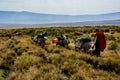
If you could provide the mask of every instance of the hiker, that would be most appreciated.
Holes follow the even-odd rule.
[[[100,57],[100,51],[104,51],[104,50],[106,47],[106,41],[104,33],[97,28],[95,32],[96,32],[96,33],[94,37],[95,38],[94,43],[92,47],[95,47],[95,51],[94,49],[93,54],[94,55],[98,57]]]
[[[80,52],[81,51],[87,53],[88,53],[89,50],[91,46],[91,39],[90,38],[82,37],[77,39],[76,38],[75,45],[75,50]]]
[[[44,47],[46,39],[47,33],[48,32],[44,32],[44,33],[38,35],[35,41],[36,42],[42,47]]]
[[[59,45],[64,47],[68,47],[68,45],[70,42],[67,36],[61,34],[61,35],[57,37],[58,41],[56,45]]]

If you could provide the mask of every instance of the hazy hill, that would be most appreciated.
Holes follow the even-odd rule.
[[[65,15],[51,14],[47,14],[35,13],[23,11],[23,12],[7,11],[0,11],[0,23],[9,24],[38,24],[53,23],[63,23],[76,22],[91,21],[96,21],[111,20],[120,20],[120,12],[110,13],[106,14],[92,15]]]
[[[104,26],[102,25],[109,26],[120,26],[120,20],[106,20],[102,21],[92,21],[78,22],[73,22],[59,23],[53,23],[39,24],[9,24],[3,23],[5,24],[0,24],[0,28],[24,28],[24,27],[28,28],[32,28],[45,27],[58,27],[63,26],[61,27],[74,26]]]

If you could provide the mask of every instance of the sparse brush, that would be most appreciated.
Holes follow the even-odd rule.
[[[13,50],[16,52],[17,56],[23,55],[21,54],[26,50],[21,48],[21,47],[16,48],[18,47],[14,47]]]
[[[61,58],[60,54],[51,54],[48,56],[48,60],[50,64],[51,63],[58,66],[60,64],[62,56]]]
[[[41,62],[43,60],[41,58],[36,56],[30,55],[24,55],[17,57],[17,59],[15,61],[15,66],[16,70],[26,70],[31,66],[35,65]]]
[[[110,59],[112,58],[108,59],[101,59],[98,65],[98,68],[109,71],[109,72],[114,71],[115,71],[115,72],[120,74],[119,70],[120,72],[120,65],[118,64],[120,61],[118,59],[118,61],[114,59]]]
[[[80,72],[73,75],[72,75],[70,80],[88,80],[90,78],[87,78],[84,72],[80,71]]]
[[[6,53],[2,53],[2,55],[0,61],[0,68],[3,69],[7,70],[11,69],[13,64],[14,64],[14,61],[16,57],[16,53],[15,52],[11,50],[7,50]]]
[[[27,30],[26,34],[31,36],[32,38],[35,34],[35,30],[34,29],[31,29]]]
[[[69,63],[71,62],[64,62],[63,66],[62,64],[61,67],[62,73],[67,76],[70,76],[74,74],[78,71],[79,67],[76,63],[76,65],[74,64]]]
[[[104,32],[110,32],[110,29],[105,29]]]
[[[79,32],[74,32],[75,37],[76,36],[80,36],[84,34],[80,32]]]
[[[64,50],[64,48],[62,47],[57,46],[53,49],[52,53],[58,53],[59,54],[63,52]]]
[[[116,38],[112,35],[106,37],[108,37],[108,40],[116,40]]]
[[[114,30],[113,32],[112,30],[111,34],[115,34]]]
[[[7,76],[6,80],[29,80],[23,73],[19,72],[14,72],[10,73],[8,77]]]
[[[111,42],[108,48],[110,50],[116,50],[118,47],[118,43],[114,42]]]
[[[93,27],[87,26],[82,27],[78,26],[79,27],[74,27],[70,26],[72,27],[61,27],[39,28],[35,28],[11,29],[0,29],[0,80],[51,80],[119,80],[120,78],[120,58],[119,54],[115,54],[113,53],[118,53],[120,52],[119,47],[119,42],[120,28],[116,26],[100,26],[102,27],[97,26]],[[107,48],[104,52],[103,51],[100,58],[91,55],[79,52],[76,52],[74,48],[74,43],[75,39],[82,37],[80,36],[86,37],[95,38],[93,37],[95,33],[94,31],[96,27],[99,27],[106,35],[108,39],[107,42]],[[52,44],[52,39],[58,35],[61,34],[67,35],[70,40],[69,49],[68,49]],[[36,36],[40,33],[44,32],[45,31],[49,32],[48,33],[46,43],[44,48],[42,48],[35,43],[34,40],[35,36]]]
[[[75,48],[74,44],[69,44],[68,47],[70,50],[75,50]]]
[[[87,30],[83,30],[83,33],[86,34],[87,34],[88,31]]]
[[[32,55],[38,56],[45,55],[46,55],[47,52],[43,49],[41,48],[37,48],[39,49],[32,50],[28,50],[27,54]]]
[[[119,33],[120,33],[120,27],[118,27],[114,30]]]
[[[40,78],[42,80],[54,80],[59,79],[58,73],[59,75],[60,72],[61,71],[52,64],[43,64],[45,65],[41,65],[39,69],[41,75]]]
[[[120,39],[118,39],[117,42],[120,43]]]
[[[52,45],[47,45],[43,48],[49,53],[53,52],[53,51],[56,46]]]
[[[81,55],[79,58],[79,59],[91,64],[93,64],[93,67],[97,67],[99,61],[98,60],[96,57],[88,55]]]

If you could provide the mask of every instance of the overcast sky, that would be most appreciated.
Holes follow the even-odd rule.
[[[0,10],[5,11],[27,11],[41,13],[59,14],[65,14],[74,15],[89,14],[96,14],[107,13],[116,12],[120,12],[120,0],[0,0]]]

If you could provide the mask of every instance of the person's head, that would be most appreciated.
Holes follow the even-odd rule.
[[[61,37],[63,37],[63,34],[60,34]]]
[[[43,32],[44,36],[47,36],[48,33],[47,32]]]
[[[96,27],[95,32],[99,31],[99,28],[97,28]]]

